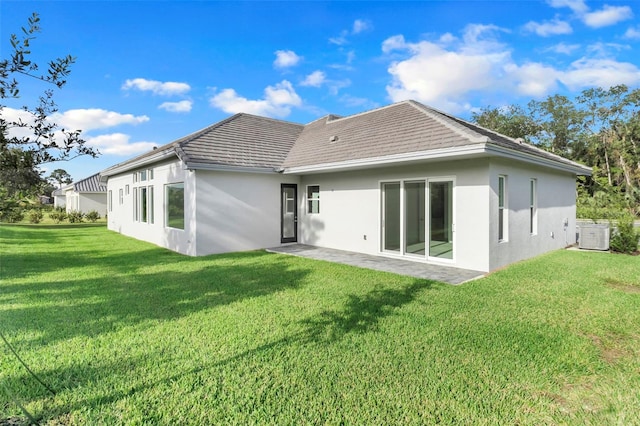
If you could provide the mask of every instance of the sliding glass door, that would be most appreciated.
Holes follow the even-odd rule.
[[[426,179],[420,180],[389,182],[381,184],[381,228],[382,251],[416,257],[453,260],[453,189],[454,185],[452,179]]]
[[[415,182],[404,182],[405,202],[405,253],[425,256],[425,211],[426,207],[425,196],[425,181],[417,181]]]
[[[382,245],[384,251],[400,252],[401,245],[400,238],[400,233],[401,225],[400,220],[401,216],[400,201],[400,182],[394,182],[392,183],[382,183]]]
[[[453,259],[453,181],[438,181],[436,182],[429,182],[429,256],[432,257],[446,259]]]

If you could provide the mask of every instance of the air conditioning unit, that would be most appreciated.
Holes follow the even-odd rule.
[[[580,231],[579,236],[579,249],[604,250],[609,250],[610,234],[609,224],[586,224],[586,223],[579,226]]]

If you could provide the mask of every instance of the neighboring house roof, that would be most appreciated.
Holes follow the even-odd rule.
[[[98,173],[91,176],[73,183],[70,185],[60,189],[72,190],[77,192],[92,193],[106,193],[107,189],[107,185],[100,181],[100,174]]]
[[[583,175],[591,174],[590,168],[423,105],[414,101],[404,101],[373,110],[345,117],[331,115],[303,125],[241,113],[142,155],[104,170],[101,174],[103,178],[120,173],[173,156],[178,156],[188,169],[229,169],[294,173],[306,173],[446,158],[470,158],[491,155],[517,159]]]

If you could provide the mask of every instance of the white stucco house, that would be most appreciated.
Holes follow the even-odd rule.
[[[58,190],[63,193],[65,201],[62,205],[66,207],[66,212],[77,211],[85,214],[91,211],[97,211],[103,218],[107,212],[107,185],[100,180],[100,176],[98,173],[63,187]],[[54,190],[54,196],[57,201],[57,198]]]
[[[485,271],[575,243],[575,176],[591,174],[587,167],[412,101],[406,101],[343,118],[331,114],[305,125],[240,113],[171,143],[100,172],[103,181],[107,182],[109,204],[108,219],[109,229],[192,256],[275,247],[284,244],[297,243]]]
[[[54,208],[61,208],[66,206],[66,190],[68,189],[70,185],[68,185],[57,189],[52,192],[52,193]]]

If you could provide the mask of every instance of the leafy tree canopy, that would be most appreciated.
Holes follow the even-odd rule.
[[[28,25],[21,28],[20,36],[14,34],[10,35],[11,51],[8,58],[0,59],[0,164],[2,168],[0,175],[0,201],[37,195],[46,183],[39,168],[43,164],[55,161],[68,160],[82,155],[97,156],[99,152],[86,145],[86,141],[80,137],[81,130],[63,128],[51,120],[51,115],[58,111],[53,99],[55,90],[63,88],[70,73],[75,58],[69,55],[51,60],[41,72],[41,66],[31,60],[33,43],[41,29],[39,15],[35,12],[28,20]],[[45,88],[33,107],[23,106],[20,118],[10,118],[4,113],[6,108],[5,100],[20,98],[20,84],[25,78],[40,81]]]

